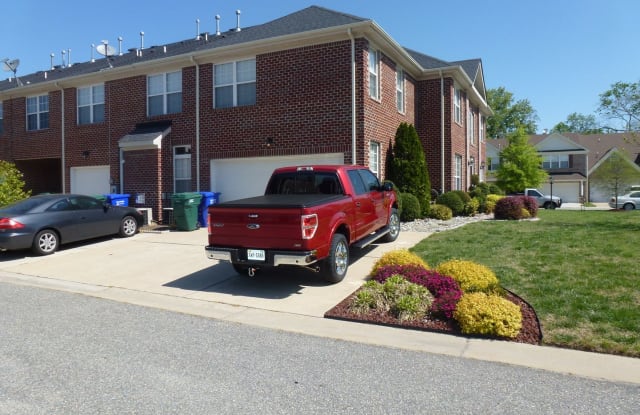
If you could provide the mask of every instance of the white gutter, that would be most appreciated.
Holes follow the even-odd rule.
[[[352,109],[351,107],[352,115],[352,165],[358,164],[356,162],[357,153],[356,148],[356,127],[357,123],[356,104],[356,73],[355,50],[355,40],[353,36],[351,26],[348,29],[348,34],[351,41],[351,73],[352,77],[351,81],[352,93]]]
[[[66,161],[65,154],[66,150],[65,137],[65,95],[63,87],[56,81],[55,86],[60,89],[61,93],[61,162],[62,184],[62,194],[66,193],[66,171],[65,167]]]
[[[196,191],[199,192],[200,190],[200,106],[199,102],[200,98],[200,82],[199,71],[200,67],[192,55],[190,59],[195,65],[196,74],[195,99],[195,109],[196,115],[195,119],[196,127],[195,132],[196,130]]]

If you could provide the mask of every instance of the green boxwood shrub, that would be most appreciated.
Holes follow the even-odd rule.
[[[464,208],[464,202],[461,198],[460,195],[455,192],[447,192],[438,196],[436,200],[436,204],[444,205],[450,208],[454,216],[459,216],[463,214]]]
[[[488,294],[480,292],[473,293],[465,293],[458,302],[453,316],[460,326],[462,332],[466,334],[475,334],[490,335],[511,338],[516,338],[522,326],[522,314],[520,308],[515,304],[506,299],[495,294]]]
[[[480,201],[479,199],[474,197],[475,198],[471,198],[467,203],[466,201],[464,208],[464,212],[463,212],[465,216],[474,216],[478,213],[480,206]]]
[[[418,198],[414,195],[410,193],[399,193],[400,206],[402,207],[400,211],[400,220],[404,222],[409,222],[422,217],[421,207]]]
[[[437,273],[449,276],[456,280],[464,292],[493,292],[499,289],[499,282],[497,277],[491,269],[481,264],[476,263],[472,261],[456,259],[453,259],[439,264],[436,268]]]
[[[453,215],[452,210],[448,206],[437,204],[433,204],[431,208],[429,215],[430,218],[446,221],[452,219]]]

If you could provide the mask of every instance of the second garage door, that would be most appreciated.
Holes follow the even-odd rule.
[[[264,194],[267,182],[275,168],[279,167],[295,165],[326,164],[344,164],[344,157],[342,153],[269,157],[222,159],[211,160],[210,164],[211,180],[211,191],[221,193],[220,201],[226,201],[255,196]]]

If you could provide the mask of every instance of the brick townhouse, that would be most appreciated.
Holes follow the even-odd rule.
[[[485,152],[485,120],[492,112],[487,105],[481,60],[446,62],[400,46],[375,21],[313,6],[260,25],[219,32],[219,19],[215,30],[171,44],[125,50],[104,44],[97,59],[65,65],[0,81],[0,158],[16,163],[32,192],[117,193],[132,194],[130,205],[151,208],[155,220],[162,220],[163,209],[171,205],[171,194],[186,191],[219,191],[223,201],[262,193],[272,168],[283,165],[353,163],[369,166],[381,179],[385,176],[385,159],[400,122],[414,123],[422,141],[433,188],[440,192],[468,188],[472,173],[484,178]]]

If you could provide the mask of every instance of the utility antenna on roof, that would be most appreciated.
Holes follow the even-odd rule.
[[[10,59],[6,58],[0,61],[1,63],[2,61],[2,67],[4,71],[11,71],[16,79],[16,81],[19,86],[23,86],[22,82],[20,80],[17,76],[16,73],[17,73],[17,69],[20,63],[19,59],[8,60]]]
[[[110,68],[114,68],[113,67],[109,58],[109,57],[114,55],[115,53],[115,48],[114,48],[108,44],[108,40],[102,40],[102,44],[97,46],[96,45],[96,50],[99,54],[104,55],[107,60],[108,63]]]

